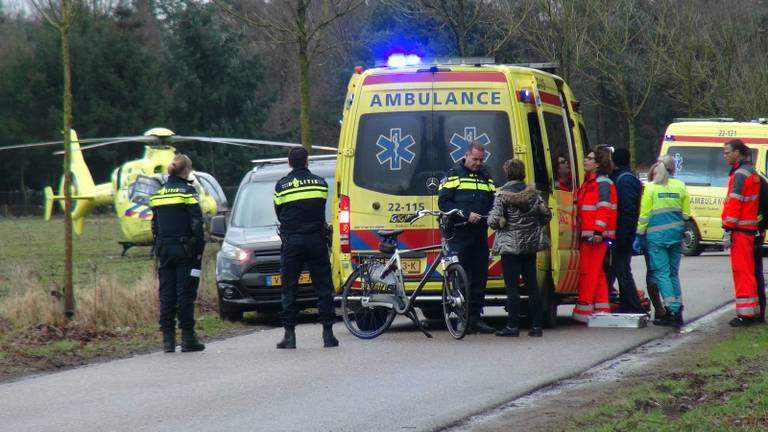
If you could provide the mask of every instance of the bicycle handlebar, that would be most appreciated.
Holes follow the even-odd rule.
[[[450,216],[456,214],[461,218],[465,218],[463,212],[459,209],[453,209],[447,212],[443,212],[439,210],[430,210],[424,209],[418,211],[416,215],[410,222],[412,224],[416,221],[426,216],[433,216],[437,217],[446,216]]]

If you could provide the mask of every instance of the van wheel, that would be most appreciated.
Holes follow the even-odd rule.
[[[686,220],[684,230],[684,235],[682,245],[682,253],[686,256],[698,256],[703,252],[704,246],[700,244],[701,240],[701,237],[695,223]]]
[[[554,285],[551,279],[551,276],[547,276],[546,281],[544,286],[542,299],[544,308],[543,315],[543,326],[546,328],[553,328],[557,326],[557,309],[560,302],[560,298],[554,291]]]
[[[223,301],[219,295],[218,302],[218,307],[219,315],[222,320],[226,320],[231,322],[235,322],[243,320],[243,311],[235,306],[230,305]]]

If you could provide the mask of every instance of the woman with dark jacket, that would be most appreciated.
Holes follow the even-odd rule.
[[[518,283],[521,274],[529,296],[529,315],[532,321],[532,327],[528,336],[542,337],[542,299],[537,285],[536,252],[543,248],[544,228],[552,217],[551,211],[547,208],[542,198],[534,188],[525,184],[525,164],[516,158],[505,162],[503,167],[509,181],[497,190],[493,206],[488,218],[488,225],[496,231],[492,250],[493,254],[500,254],[507,295],[508,322],[506,327],[495,334],[499,337],[519,337],[519,311],[520,297]]]

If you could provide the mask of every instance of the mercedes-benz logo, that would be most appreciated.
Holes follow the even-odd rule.
[[[439,184],[439,180],[436,176],[431,176],[426,179],[426,186],[428,190],[432,193],[434,193],[438,190]]]

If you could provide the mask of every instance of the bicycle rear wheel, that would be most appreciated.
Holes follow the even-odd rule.
[[[380,306],[368,304],[371,296],[379,294],[390,295],[394,294],[393,286],[372,280],[371,275],[372,266],[364,264],[357,268],[347,280],[344,285],[341,302],[342,317],[347,329],[355,336],[364,339],[371,339],[379,336],[389,327],[395,318],[396,312],[392,307]]]
[[[466,334],[469,322],[469,285],[466,273],[460,264],[454,263],[445,270],[442,294],[442,299],[443,313],[447,328],[452,337],[456,339],[462,339]]]

